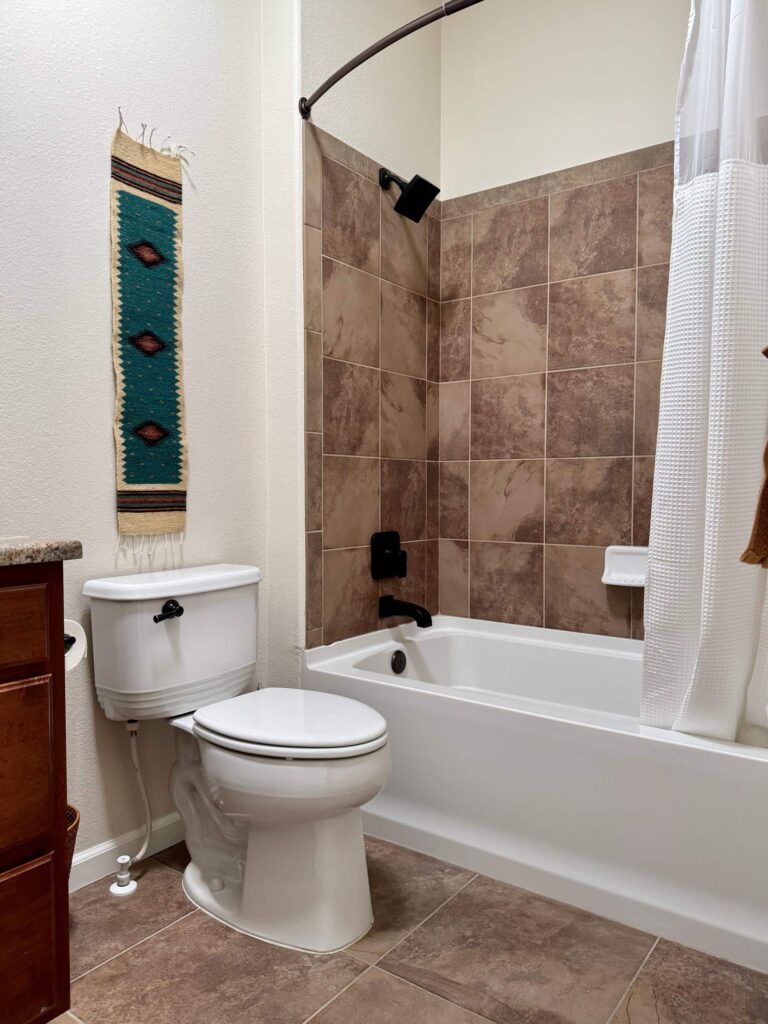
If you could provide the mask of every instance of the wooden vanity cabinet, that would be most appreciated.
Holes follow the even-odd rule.
[[[0,567],[0,1020],[5,1024],[44,1024],[69,1008],[68,887],[66,855],[66,777],[62,562]]]

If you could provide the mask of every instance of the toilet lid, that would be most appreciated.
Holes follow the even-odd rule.
[[[200,709],[194,713],[194,723],[209,732],[246,743],[295,748],[337,748],[365,744],[384,736],[387,728],[385,719],[375,710],[355,700],[324,692],[291,688],[270,687],[247,693]]]

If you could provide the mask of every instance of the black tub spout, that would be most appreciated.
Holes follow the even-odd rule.
[[[412,618],[420,628],[432,627],[432,616],[427,609],[414,603],[400,600],[391,595],[379,597],[379,618],[383,619],[394,616],[401,616]]]

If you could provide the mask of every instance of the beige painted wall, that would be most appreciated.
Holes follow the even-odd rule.
[[[260,155],[260,4],[245,0],[217,4],[206,0],[28,0],[3,6],[0,169],[2,381],[0,385],[0,536],[15,534],[82,539],[85,558],[65,565],[66,616],[88,623],[88,606],[80,591],[86,578],[136,571],[130,560],[115,560],[114,468],[108,224],[109,147],[120,103],[134,134],[142,121],[194,151],[184,185],[184,349],[191,493],[184,555],[188,564],[217,561],[254,562],[266,570],[261,619],[266,623],[270,588],[281,584],[269,576],[266,512],[265,350],[262,325],[262,209]],[[82,811],[80,849],[139,826],[142,811],[130,769],[124,726],[107,722],[96,703],[90,662],[67,676],[69,796]],[[173,750],[168,725],[150,722],[140,740],[156,816],[171,811],[166,781]],[[273,485],[272,507],[279,511],[279,481]],[[299,511],[294,532],[302,534]]]
[[[515,0],[489,0],[442,22],[442,105],[441,158],[442,200],[666,141],[673,137],[675,96],[685,37],[689,0],[541,0],[531,4]]]
[[[440,173],[440,25],[431,25],[380,54],[351,74],[317,103],[312,118],[314,123],[359,150],[408,176],[417,172],[439,184]],[[389,0],[385,3],[373,3],[369,0],[302,0],[302,41],[303,91],[308,95],[342,65],[372,43],[435,6],[427,0]]]

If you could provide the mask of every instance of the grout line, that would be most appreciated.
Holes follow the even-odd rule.
[[[197,907],[196,907],[162,928],[139,940],[118,953],[110,957],[70,980],[70,984],[73,984],[121,956],[122,956],[153,938],[174,927],[175,925],[199,912]]]
[[[607,1019],[606,1024],[612,1024],[615,1020],[615,1015],[619,1010],[625,998],[632,988],[642,972],[652,955],[660,941],[660,937],[656,937],[649,950],[627,986]]]
[[[467,459],[468,463],[467,478],[467,540],[471,535],[471,503],[470,499],[472,474],[471,464],[472,446],[472,361],[474,310],[474,257],[475,217],[473,214],[470,221],[470,298],[469,374],[470,382],[468,389],[468,444]],[[471,545],[467,545],[467,616],[471,617],[472,613],[471,602],[472,556]]]
[[[543,472],[543,486],[542,501],[543,505],[542,526],[542,615],[541,620],[542,626],[546,628],[546,546],[547,498],[548,460],[548,404],[549,372],[550,304],[551,286],[550,282],[551,270],[551,196],[547,196],[547,281],[545,345],[544,402]]]
[[[342,988],[323,1004],[314,1011],[304,1020],[303,1024],[307,1024],[314,1019],[349,989],[372,970],[373,965],[369,964],[346,985]],[[359,960],[358,962],[365,962]]]
[[[375,969],[404,984],[430,997],[440,1000],[448,1006],[462,1010],[481,1021],[485,1021],[489,1024],[498,1024],[488,1017],[476,1010],[469,1010],[461,1004],[455,1003],[449,998],[431,990],[425,988],[408,979],[396,974],[382,967],[376,967]]]
[[[461,893],[480,876],[479,873],[474,873],[466,882],[409,930],[396,942],[384,952],[370,965],[371,967],[378,966],[382,960],[389,956],[413,934],[417,930],[421,927]],[[387,968],[381,968],[383,971]]]

